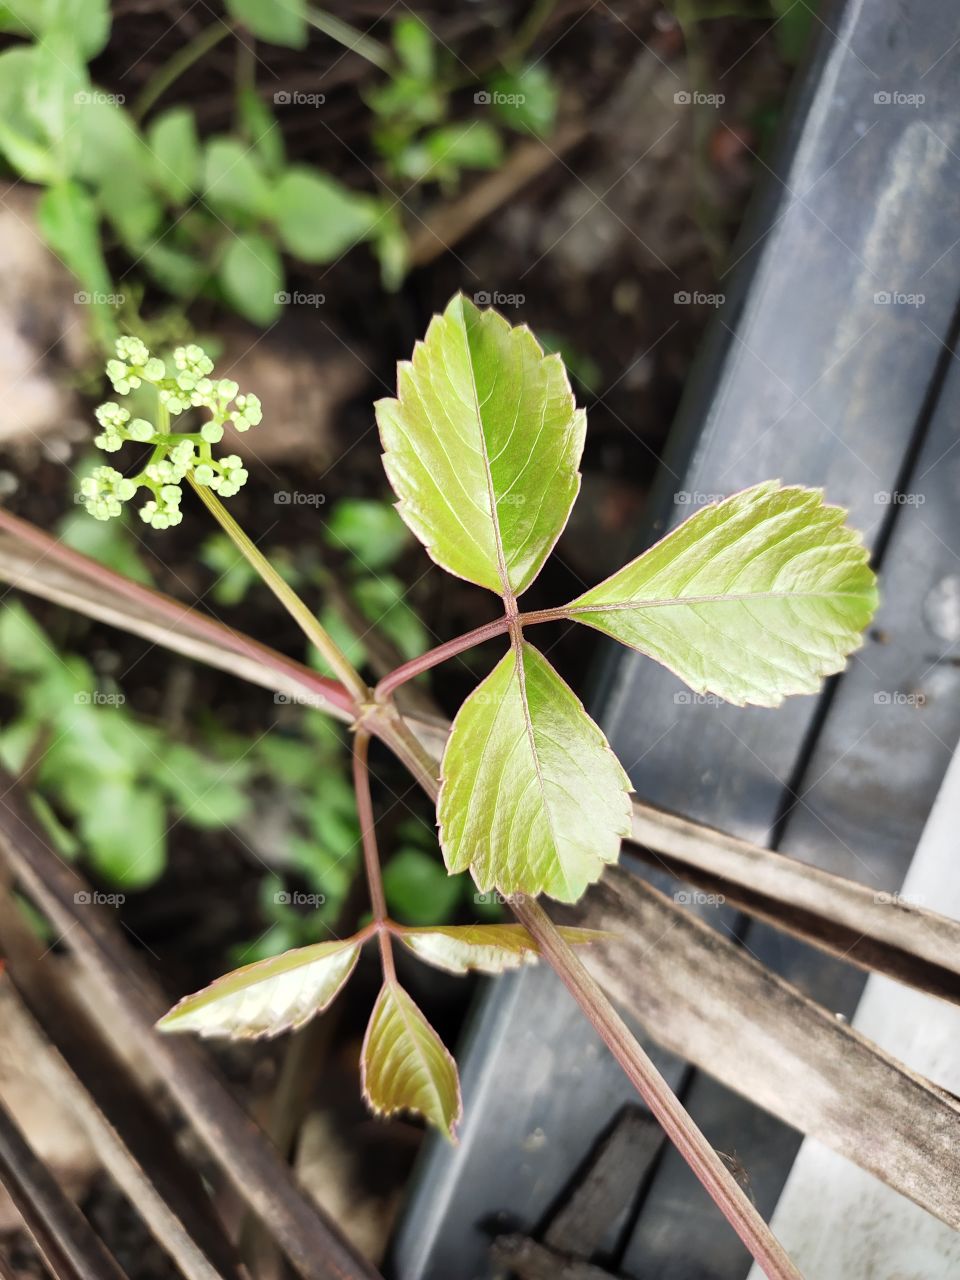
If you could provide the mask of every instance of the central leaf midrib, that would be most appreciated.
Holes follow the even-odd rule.
[[[487,444],[466,320],[461,306],[461,324],[470,382],[480,441],[480,452],[484,469],[492,524],[494,533],[498,572],[503,590],[502,595],[511,602],[514,598],[508,575],[502,540],[491,467]]]
[[[851,591],[816,591],[806,592],[789,590],[695,596],[679,596],[636,600],[587,603],[574,603],[566,607],[565,614],[570,615],[592,612],[633,611],[646,609],[715,603],[735,603],[759,600],[783,600],[799,598],[810,600],[821,599],[860,599],[863,593]]]
[[[533,761],[539,791],[541,796],[542,808],[559,869],[569,894],[570,886],[553,823],[552,815],[546,794],[527,696],[524,663],[524,642],[516,631],[512,636],[521,706],[524,718],[528,743]]]

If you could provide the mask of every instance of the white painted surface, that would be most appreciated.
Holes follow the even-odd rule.
[[[816,1140],[804,1140],[773,1217],[772,1226],[806,1280],[956,1280],[960,1275],[960,1235]],[[953,1093],[960,1093],[960,1009],[877,975],[870,976],[852,1024],[898,1059]],[[956,752],[926,826],[902,891],[907,900],[945,915],[960,919],[960,751]],[[748,1280],[762,1280],[762,1272],[754,1265]]]

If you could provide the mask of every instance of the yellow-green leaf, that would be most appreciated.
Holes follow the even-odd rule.
[[[370,1019],[362,1050],[361,1067],[364,1097],[376,1113],[388,1116],[400,1111],[418,1112],[455,1142],[455,1128],[461,1118],[462,1106],[457,1068],[454,1060],[426,1018],[408,994],[393,980],[383,985]]]
[[[164,1032],[195,1032],[205,1037],[224,1036],[236,1039],[271,1037],[302,1026],[330,1005],[349,977],[357,961],[361,945],[351,938],[301,948],[242,967],[216,980],[206,988],[181,1000],[157,1025]]]
[[[697,692],[710,692],[736,705],[778,706],[785,695],[817,692],[823,678],[842,670],[847,656],[858,647],[877,604],[876,581],[859,534],[844,524],[845,510],[824,503],[821,491],[764,482],[700,511],[634,561],[568,605],[569,615],[660,661]]]
[[[578,467],[584,441],[585,413],[577,410],[561,358],[545,355],[526,326],[512,327],[493,310],[481,311],[460,294],[430,324],[424,341],[416,345],[412,361],[398,365],[398,398],[379,401],[376,406],[387,474],[399,498],[398,511],[434,560],[448,571],[501,594],[521,594],[533,581],[562,531],[579,488]]]
[[[629,781],[601,733],[578,699],[535,647],[522,643],[520,664],[513,648],[465,702],[454,720],[442,762],[438,812],[441,846],[451,874],[469,868],[480,890],[496,888],[505,894],[547,895],[565,902],[576,902],[588,885],[599,878],[605,864],[616,862],[622,837],[630,833]]]
[[[539,957],[538,944],[524,927],[514,924],[443,926],[428,928],[404,928],[398,932],[399,940],[425,962],[458,975],[473,970],[488,974],[497,974],[528,964],[536,963]],[[583,945],[607,939],[612,936],[602,931],[562,926],[558,931],[569,945]]]

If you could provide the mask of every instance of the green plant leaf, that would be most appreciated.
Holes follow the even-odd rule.
[[[218,277],[226,298],[239,313],[257,325],[266,326],[276,318],[280,308],[278,294],[283,284],[283,266],[274,245],[262,235],[250,234],[232,237],[219,268]]]
[[[335,549],[348,551],[360,561],[360,567],[375,572],[389,567],[410,543],[410,535],[393,506],[386,502],[375,499],[347,499],[339,500],[334,506],[324,529],[324,540]]]
[[[12,29],[35,38],[55,35],[68,37],[85,60],[90,60],[106,46],[111,23],[108,0],[7,0],[0,8],[0,18],[4,30]]]
[[[419,924],[439,924],[451,917],[461,898],[461,882],[447,874],[435,850],[433,855],[415,847],[405,847],[398,850],[390,859],[383,871],[384,890],[391,915],[401,920]]]
[[[244,26],[254,36],[269,43],[300,49],[307,44],[309,33],[305,15],[305,0],[227,0],[226,7],[229,14]]]
[[[549,134],[554,125],[559,95],[550,73],[540,61],[524,66],[518,71],[504,71],[490,82],[492,104],[502,120],[516,130],[542,136]]]
[[[399,940],[425,962],[439,968],[460,975],[472,970],[493,975],[539,961],[538,944],[523,926],[513,924],[449,926],[434,928],[405,928],[398,933]],[[599,931],[562,926],[558,931],[569,945],[583,945],[608,939],[611,935]]]
[[[441,847],[450,873],[469,869],[482,892],[497,887],[503,894],[547,895],[564,902],[576,902],[589,884],[597,880],[606,864],[616,862],[622,837],[630,832],[629,781],[603,736],[572,691],[537,650],[524,641],[520,667],[513,648],[465,702],[454,720],[442,761],[438,814]]]
[[[153,577],[139,553],[134,536],[121,519],[106,521],[92,520],[85,511],[75,511],[68,516],[58,525],[58,537],[67,546],[91,558],[136,582],[148,585],[153,585]]]
[[[98,872],[116,885],[131,889],[147,887],[161,875],[166,865],[166,809],[160,794],[151,788],[136,784],[132,778],[103,775],[90,777],[82,798],[83,805],[78,824],[81,840]]]
[[[165,1032],[196,1032],[205,1037],[220,1036],[241,1039],[272,1037],[302,1026],[331,1004],[351,974],[360,952],[360,944],[349,938],[339,941],[320,943],[242,967],[216,980],[206,988],[183,999],[157,1023],[158,1029]]]
[[[352,592],[361,612],[371,625],[392,641],[404,659],[410,659],[425,652],[430,646],[430,637],[418,614],[407,602],[407,596],[403,581],[389,574],[381,577],[361,577],[353,584]]]
[[[237,98],[237,111],[243,129],[253,146],[265,172],[275,177],[283,167],[285,155],[283,133],[272,111],[253,89],[242,89]]]
[[[513,328],[494,311],[480,311],[460,294],[431,322],[424,341],[417,344],[412,361],[398,365],[398,399],[380,400],[376,406],[387,474],[399,498],[398,511],[435,561],[450,572],[495,592],[520,594],[532,583],[565,525],[580,485],[578,468],[585,433],[585,413],[577,411],[561,359],[544,355],[527,327]]]
[[[354,192],[329,176],[302,166],[288,169],[279,179],[274,192],[274,207],[278,233],[285,248],[303,261],[314,263],[330,261],[370,235],[382,211],[381,203],[371,196]]]
[[[153,157],[153,170],[156,183],[175,205],[186,202],[194,191],[199,189],[201,178],[201,151],[193,110],[180,106],[166,111],[153,120],[148,131],[148,143]]]
[[[204,197],[210,207],[230,219],[238,214],[253,218],[267,217],[273,212],[273,195],[270,185],[258,166],[256,153],[252,147],[232,137],[215,137],[208,142],[204,155]]]
[[[456,1141],[455,1128],[463,1114],[456,1064],[435,1031],[409,995],[395,982],[387,981],[382,988],[369,1021],[361,1057],[361,1069],[364,1096],[375,1113],[387,1116],[403,1110],[417,1112],[438,1128],[452,1141]]]
[[[823,678],[842,670],[847,656],[861,645],[861,635],[877,606],[876,581],[859,534],[844,524],[845,510],[824,504],[821,491],[767,481],[698,512],[638,558],[571,603],[569,615],[660,661],[698,693],[710,692],[736,705],[778,706],[786,695],[817,692]]]
[[[435,38],[429,28],[415,15],[411,13],[398,18],[392,29],[392,40],[394,48],[400,61],[411,74],[424,81],[429,81],[435,72],[437,46]]]

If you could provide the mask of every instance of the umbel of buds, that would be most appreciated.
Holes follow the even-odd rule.
[[[214,458],[211,447],[221,442],[228,426],[242,433],[262,420],[261,404],[257,396],[241,394],[237,383],[229,379],[213,380],[213,360],[196,344],[175,349],[171,364],[152,356],[142,340],[123,336],[116,344],[116,358],[107,361],[106,372],[118,396],[125,396],[147,383],[155,389],[155,421],[132,417],[130,411],[113,400],[102,404],[95,411],[101,430],[94,443],[107,453],[117,453],[127,441],[153,448],[141,472],[126,478],[112,466],[99,466],[80,483],[80,498],[92,516],[104,521],[120,514],[123,504],[145,488],[147,500],[138,510],[142,520],[158,530],[180,524],[181,482],[189,475],[196,484],[214,489],[223,498],[235,495],[249,476],[237,454]],[[173,431],[172,419],[199,408],[209,415],[197,431]]]

